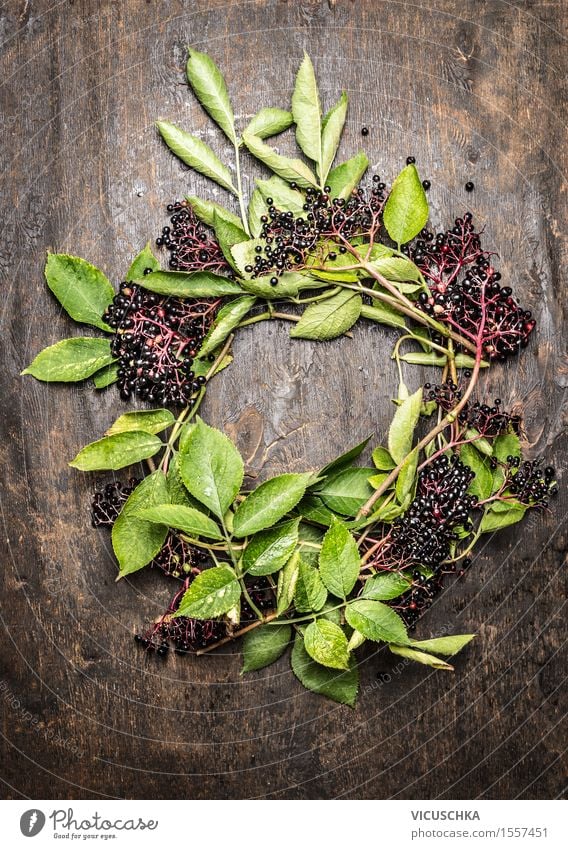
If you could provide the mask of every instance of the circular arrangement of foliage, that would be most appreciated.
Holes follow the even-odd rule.
[[[121,414],[102,437],[81,449],[70,465],[82,471],[117,470],[147,461],[147,476],[106,483],[92,498],[92,523],[110,528],[120,579],[150,565],[178,583],[168,610],[135,638],[145,650],[164,657],[171,650],[203,654],[242,635],[245,672],[276,662],[290,644],[292,669],[304,687],[353,706],[359,684],[354,652],[366,641],[385,643],[394,654],[439,669],[453,669],[448,660],[473,639],[471,634],[413,640],[414,625],[442,590],[447,576],[466,571],[478,538],[520,521],[530,509],[544,509],[557,491],[554,468],[521,457],[521,416],[506,411],[498,398],[485,404],[477,395],[481,372],[526,347],[536,322],[504,285],[469,211],[438,235],[428,228],[427,180],[421,181],[412,156],[389,188],[376,173],[365,183],[368,160],[363,151],[334,166],[348,106],[346,93],[323,115],[313,66],[307,54],[299,67],[290,109],[262,108],[239,136],[225,81],[211,57],[191,49],[187,65],[187,78],[194,94],[234,147],[234,167],[228,168],[203,141],[165,120],[156,126],[174,155],[237,198],[240,216],[213,201],[191,196],[167,206],[171,219],[155,242],[168,258],[165,271],[148,244],[133,261],[117,294],[103,272],[79,257],[50,253],[44,275],[51,291],[74,321],[100,329],[106,336],[72,337],[41,351],[24,372],[44,381],[80,381],[92,377],[98,390],[116,383],[124,402],[136,398],[150,406]],[[276,476],[249,490],[242,458],[232,440],[196,415],[212,378],[231,363],[231,343],[241,327],[272,319],[291,322],[291,337],[321,341],[343,336],[361,319],[389,326],[399,333],[392,353],[401,375],[386,446],[374,446],[371,468],[357,465],[368,439],[320,469]],[[401,362],[440,367],[440,381],[409,391],[402,378]],[[244,149],[273,173],[258,181],[247,205],[242,189],[241,165]],[[293,126],[304,159],[282,156],[265,141]]]

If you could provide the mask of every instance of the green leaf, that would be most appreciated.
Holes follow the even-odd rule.
[[[302,315],[299,322],[292,328],[290,335],[294,338],[312,339],[320,341],[333,339],[343,334],[355,324],[361,314],[362,301],[361,296],[349,290],[342,290],[335,295],[322,301],[313,303],[308,306]]]
[[[373,451],[372,456],[373,461],[377,469],[381,471],[388,471],[393,470],[396,466],[395,462],[387,449],[381,446],[377,446]]]
[[[166,501],[168,495],[165,475],[159,470],[142,480],[126,501],[112,528],[112,545],[120,567],[119,578],[145,567],[158,554],[163,545],[168,532],[167,525],[157,525],[138,518],[134,515],[142,508]]]
[[[519,437],[515,433],[511,432],[499,436],[493,441],[492,450],[493,456],[498,460],[500,464],[506,465],[508,456],[518,457],[522,456]],[[497,492],[502,486],[505,480],[505,470],[499,464],[493,472],[492,492]]]
[[[526,511],[527,507],[519,502],[508,503],[502,502],[506,509],[496,508],[499,503],[495,501],[483,515],[479,528],[479,533],[490,533],[517,523],[523,519]]]
[[[354,651],[366,642],[366,638],[359,632],[355,630],[352,630],[352,633],[348,643],[348,648],[350,652]]]
[[[300,191],[296,189],[292,189],[288,183],[283,179],[277,176],[273,176],[266,180],[257,180],[256,185],[266,202],[271,197],[274,207],[302,216],[304,213],[303,206],[305,202],[305,195]],[[266,206],[268,209],[268,202]]]
[[[415,165],[411,164],[405,167],[395,179],[385,206],[383,216],[383,221],[389,235],[399,246],[410,241],[423,229],[427,222],[429,213],[427,198]]]
[[[360,568],[360,557],[356,541],[352,535],[341,521],[335,519],[324,537],[319,558],[320,574],[323,581],[328,590],[337,597],[345,599],[354,587],[358,577]]]
[[[404,646],[399,646],[391,644],[390,643],[389,648],[392,653],[431,667],[449,671],[453,671],[453,667],[446,662],[432,655]]]
[[[349,654],[347,638],[339,626],[328,620],[321,618],[309,624],[304,635],[305,648],[309,655],[317,662],[327,667],[338,669],[349,669]]]
[[[359,457],[367,445],[371,437],[365,439],[352,448],[345,452],[322,468],[318,473],[318,477],[322,478],[343,470],[347,467],[351,466],[352,462]]]
[[[389,429],[388,440],[388,448],[391,455],[397,464],[401,463],[410,452],[412,446],[413,434],[419,418],[423,394],[422,387],[412,395],[403,401],[395,413]]]
[[[295,590],[299,574],[300,558],[299,553],[295,552],[287,563],[278,574],[277,595],[277,612],[279,616],[286,611],[290,606],[294,597]]]
[[[342,619],[341,610],[337,606],[337,599],[332,598],[327,601],[322,610],[318,612],[318,616],[332,622],[338,626],[342,624]]]
[[[30,374],[39,380],[47,382],[74,382],[82,380],[90,376],[104,367],[113,363],[114,359],[111,353],[109,340],[104,338],[76,337],[63,340],[42,350],[35,358],[30,365],[21,372],[22,375]]]
[[[48,254],[45,269],[45,277],[48,286],[66,312],[76,321],[96,327],[109,333],[114,333],[113,329],[103,321],[103,314],[114,298],[114,289],[104,274],[95,266],[80,257],[66,254]]]
[[[323,281],[331,283],[356,283],[358,280],[358,276],[355,272],[347,270],[343,271],[338,268],[323,269],[311,268],[310,272],[311,276]],[[309,261],[307,266],[310,266]]]
[[[176,451],[171,458],[167,472],[167,478],[168,500],[170,504],[190,507],[202,511],[202,505],[189,494],[182,481],[180,471],[180,454]]]
[[[450,656],[457,654],[463,648],[477,635],[474,634],[466,634],[462,635],[455,635],[419,641],[411,640],[408,642],[412,646],[425,651]]]
[[[438,408],[436,401],[432,400],[423,403],[421,407],[421,411],[420,415],[424,417],[429,417],[433,415],[433,414]],[[426,446],[427,448],[430,446]]]
[[[359,275],[357,271],[353,269],[353,259],[351,255],[347,253],[336,253],[337,247],[337,243],[331,240],[321,240],[317,247],[317,252],[307,256],[306,260],[306,264],[311,274],[325,280],[333,282],[336,281],[341,282],[356,283],[359,279]],[[330,258],[331,252],[336,254],[334,258]]]
[[[420,270],[411,260],[401,257],[391,256],[376,259],[370,263],[374,270],[381,274],[383,277],[392,282],[401,282],[410,281],[421,282]]]
[[[191,434],[196,426],[196,422],[190,421],[183,424],[179,433],[178,442],[178,447],[180,458],[180,478],[181,476],[181,459],[186,452],[188,447],[188,441]]]
[[[359,509],[373,495],[373,490],[367,480],[373,473],[375,469],[362,467],[352,467],[341,470],[327,478],[322,485],[317,487],[317,493],[327,507],[335,513],[339,513],[348,516],[355,516]]]
[[[308,494],[299,503],[297,510],[303,517],[311,522],[315,522],[325,526],[330,526],[334,518],[334,514],[327,508],[319,497]]]
[[[390,600],[398,597],[409,589],[411,585],[411,580],[401,573],[391,572],[387,572],[374,575],[366,581],[360,598],[378,601]]]
[[[292,653],[291,662],[293,672],[298,679],[308,690],[327,697],[341,704],[346,704],[353,707],[357,696],[358,688],[358,671],[354,664],[348,670],[341,672],[336,672],[319,664],[311,658],[305,648],[303,637],[297,633]]]
[[[331,170],[327,176],[326,183],[331,189],[330,194],[332,198],[339,198],[348,199],[353,191],[358,185],[369,164],[368,159],[365,153],[361,151],[350,159]]]
[[[198,354],[199,359],[209,354],[221,345],[255,304],[257,299],[253,296],[247,295],[226,303],[219,311],[210,329],[207,334]]]
[[[347,622],[367,638],[374,641],[383,641],[389,643],[395,643],[399,645],[408,645],[409,641],[405,626],[402,620],[391,607],[379,601],[361,599],[348,604],[345,611]]]
[[[314,69],[310,58],[304,51],[304,57],[297,73],[294,91],[292,97],[292,113],[296,128],[296,138],[299,146],[307,157],[316,163],[321,177],[322,169],[321,107]]]
[[[228,509],[236,498],[242,484],[244,473],[243,461],[237,449],[228,437],[220,431],[207,425],[200,418],[185,439],[180,465],[180,471],[184,484],[192,496],[205,505],[217,516],[222,519]]]
[[[119,366],[118,362],[112,362],[110,365],[106,366],[95,374],[93,377],[93,383],[97,389],[103,389],[114,383],[118,380],[118,370]]]
[[[233,186],[231,172],[218,158],[209,146],[196,137],[184,131],[167,121],[158,121],[157,127],[162,137],[172,152],[186,164],[205,176],[211,179],[219,185],[237,195],[239,191]]]
[[[263,246],[264,242],[257,238],[246,240],[235,243],[232,247],[231,251],[233,262],[241,275],[248,279],[252,273],[245,270],[248,265],[254,266],[256,254],[255,249],[257,245]]]
[[[45,270],[45,277],[49,288],[66,311],[75,321],[91,325],[108,332],[115,332],[103,320],[102,316],[108,306],[112,303],[115,293],[111,284],[103,273],[93,265],[81,258],[64,254],[48,254]]]
[[[493,474],[488,462],[473,445],[466,443],[460,447],[460,460],[474,472],[475,476],[469,485],[468,492],[481,500],[488,498],[492,494],[493,478]]]
[[[507,463],[507,456],[520,457],[522,456],[519,437],[513,432],[499,435],[493,442],[493,456],[497,458],[497,460],[503,463]]]
[[[269,575],[275,573],[287,563],[295,549],[298,539],[298,533],[299,519],[295,519],[256,534],[250,540],[244,552],[242,560],[242,569],[243,573],[259,576]]]
[[[199,619],[210,619],[218,617],[226,613],[238,604],[240,598],[241,590],[238,579],[232,568],[225,565],[205,570],[195,578],[184,595],[177,611],[173,616],[177,617],[184,616]]]
[[[299,572],[296,584],[294,596],[294,605],[297,612],[302,613],[318,612],[325,605],[327,598],[327,591],[320,577],[318,569],[299,559]]]
[[[318,566],[319,551],[324,534],[324,530],[306,522],[300,522],[299,532],[299,537],[298,550],[302,560],[310,565]]]
[[[273,525],[281,519],[296,506],[302,497],[308,484],[312,477],[311,472],[301,474],[284,474],[273,478],[261,484],[238,506],[235,512],[233,528],[235,536],[243,537],[265,529]]]
[[[346,118],[348,102],[347,94],[343,92],[338,102],[330,109],[325,118],[322,134],[322,168],[320,174],[322,185],[326,184],[327,177],[336,154],[338,148]]]
[[[262,626],[248,632],[243,639],[243,662],[242,673],[264,668],[279,659],[292,640],[292,628],[288,625],[274,625],[272,626]]]
[[[369,485],[375,490],[382,486],[388,476],[386,473],[382,473],[378,474],[374,474],[367,478]]]
[[[247,218],[250,232],[253,237],[258,237],[262,230],[263,225],[260,218],[266,214],[266,203],[259,189],[257,187],[252,194],[248,206]]]
[[[316,279],[307,274],[295,272],[284,272],[278,279],[278,285],[272,286],[270,282],[271,275],[266,275],[252,280],[246,279],[241,281],[242,288],[246,291],[269,300],[271,299],[280,300],[283,298],[295,297],[303,290],[321,289],[326,287],[327,283]],[[234,247],[238,249],[239,245]]]
[[[439,354],[422,352],[411,352],[401,355],[399,359],[404,362],[416,365],[433,366],[444,367],[447,362],[447,357]]]
[[[162,441],[155,435],[141,431],[130,431],[123,433],[118,433],[111,436],[107,436],[84,447],[68,465],[83,471],[106,470],[117,470],[153,456],[162,448]]]
[[[418,451],[416,447],[407,457],[399,472],[396,482],[395,489],[397,501],[401,504],[405,503],[408,496],[413,496],[416,484],[416,475],[418,460]]]
[[[141,431],[152,434],[157,434],[174,424],[175,419],[172,413],[166,409],[154,409],[156,410],[139,411],[135,411],[123,414],[117,419],[105,433],[106,436],[131,431]]]
[[[237,269],[231,250],[233,246],[239,243],[248,241],[248,235],[241,227],[227,221],[216,212],[214,212],[214,221],[213,225],[217,239],[226,260],[236,271]]]
[[[312,186],[317,187],[317,180],[315,176],[305,163],[298,159],[290,159],[280,155],[258,137],[245,131],[243,135],[243,140],[250,153],[266,165],[276,174],[289,182],[295,182],[299,186],[306,188]]]
[[[291,126],[294,120],[292,114],[288,111],[279,108],[269,107],[263,107],[255,114],[247,126],[245,131],[250,135],[254,135],[261,139],[265,139],[280,134]]]
[[[371,321],[393,327],[406,329],[406,324],[403,316],[393,308],[385,304],[376,302],[372,305],[363,305],[361,311],[361,317]]]
[[[234,125],[234,116],[225,81],[218,67],[208,55],[190,48],[186,69],[188,81],[201,104],[210,116],[218,125],[233,144],[238,144]]]
[[[214,540],[223,540],[223,535],[215,522],[203,513],[191,507],[177,504],[160,504],[155,506],[143,508],[136,513],[137,517],[153,523],[164,524],[177,529],[191,536],[204,537]]]
[[[148,290],[159,294],[184,298],[203,298],[217,297],[244,293],[238,283],[220,275],[209,272],[190,272],[158,271],[147,275],[136,281],[139,285]]]
[[[225,221],[238,227],[242,227],[242,223],[240,218],[215,201],[204,200],[196,196],[187,196],[186,199],[190,204],[198,219],[212,228],[214,224],[214,215],[216,214]]]
[[[459,353],[455,355],[454,360],[455,364],[458,369],[471,369],[475,367],[475,357],[469,354]],[[488,368],[491,364],[485,360],[480,360],[480,368]]]
[[[160,268],[160,263],[151,250],[149,241],[144,248],[139,252],[132,262],[127,272],[125,279],[127,282],[131,282],[144,276],[145,270],[149,268],[157,272]]]
[[[391,500],[387,500],[371,515],[372,521],[390,523],[404,512],[406,507],[395,503]]]
[[[369,261],[374,262],[375,260],[394,257],[395,253],[393,249],[379,242],[374,242],[371,248],[369,257]]]

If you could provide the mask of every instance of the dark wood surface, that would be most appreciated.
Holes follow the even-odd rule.
[[[165,152],[152,125],[161,116],[202,134],[219,153],[229,153],[184,85],[185,44],[209,51],[227,74],[240,126],[260,105],[286,105],[303,48],[314,60],[326,106],[346,87],[351,105],[342,153],[350,156],[362,143],[379,172],[392,179],[408,154],[415,155],[422,174],[432,180],[432,221],[440,226],[470,207],[483,225],[506,278],[538,319],[537,336],[520,361],[497,367],[484,379],[488,395],[525,408],[527,440],[534,455],[544,451],[563,472],[567,445],[562,440],[568,377],[563,320],[566,290],[566,5],[563,1],[439,0],[408,2],[145,2],[8,0],[0,9],[2,128],[2,425],[2,639],[0,681],[3,790],[7,797],[256,798],[552,798],[563,793],[565,629],[563,564],[565,493],[550,511],[482,546],[468,577],[451,586],[420,625],[419,635],[476,631],[480,636],[457,662],[454,675],[395,665],[382,651],[366,657],[361,669],[361,695],[355,711],[303,691],[283,659],[275,668],[241,678],[236,652],[159,663],[137,651],[131,635],[163,608],[172,588],[158,574],[140,574],[116,586],[109,537],[89,527],[89,498],[95,479],[66,466],[79,447],[99,436],[123,407],[115,390],[97,394],[87,386],[45,386],[18,374],[40,348],[78,331],[50,297],[41,278],[46,249],[78,253],[101,267],[118,283],[131,257],[164,223],[164,205],[187,192],[209,191],[206,184]],[[389,330],[359,326],[351,339],[322,344],[292,341],[283,325],[251,327],[237,339],[235,364],[216,381],[204,407],[205,418],[235,435],[253,473],[263,475],[318,466],[372,431],[384,437],[397,380],[389,355],[394,336]],[[426,376],[409,366],[406,380],[415,388]],[[476,181],[472,196],[463,191],[467,179]]]

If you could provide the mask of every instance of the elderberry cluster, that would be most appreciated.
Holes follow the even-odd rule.
[[[448,323],[460,333],[475,342],[483,325],[481,336],[483,355],[490,360],[502,361],[526,346],[536,323],[530,311],[525,310],[513,299],[511,287],[500,285],[501,274],[492,267],[489,254],[481,249],[480,234],[474,230],[471,212],[456,220],[453,228],[434,237],[432,233],[424,230],[414,246],[405,250],[421,270],[429,285],[430,294],[423,292],[418,297],[418,307],[425,313]]]
[[[245,582],[249,596],[257,608],[263,613],[272,611],[275,606],[275,599],[274,592],[266,576],[257,578],[247,579]],[[257,615],[250,606],[246,598],[242,596],[241,603],[241,625],[257,619]]]
[[[348,200],[330,197],[330,186],[324,187],[324,193],[312,188],[307,189],[303,210],[306,215],[295,217],[292,211],[280,211],[269,196],[266,200],[268,211],[261,218],[262,227],[259,238],[263,242],[255,246],[255,261],[244,268],[253,278],[273,272],[270,283],[277,286],[279,276],[284,272],[305,264],[307,256],[322,263],[337,259],[337,253],[347,253],[344,244],[337,246],[328,244],[340,238],[348,241],[356,236],[368,235],[378,228],[385,201],[385,185],[377,178],[371,192],[360,189],[354,190]]]
[[[126,484],[116,481],[106,484],[104,488],[100,491],[95,491],[92,501],[91,510],[92,527],[112,527],[121,510],[124,503],[140,481],[132,477]]]
[[[183,588],[175,594],[166,611],[145,633],[135,635],[134,639],[143,648],[150,652],[154,652],[161,657],[165,657],[168,653],[170,646],[173,646],[176,653],[181,654],[197,651],[217,642],[228,634],[228,625],[222,620],[199,620],[187,617],[174,617],[190,581],[186,581]]]
[[[151,563],[152,567],[158,568],[167,575],[177,578],[184,578],[189,574],[197,575],[201,572],[207,561],[207,556],[204,551],[186,542],[174,531],[170,530],[162,548]]]
[[[150,564],[151,567],[158,568],[167,575],[177,578],[185,578],[189,574],[198,574],[203,568],[207,560],[207,555],[201,550],[187,543],[174,531],[170,530],[162,548]],[[124,484],[118,481],[106,484],[101,491],[94,491],[91,506],[91,517],[93,527],[112,527],[128,497],[141,481],[132,477],[128,482]]]
[[[176,593],[163,616],[144,633],[135,635],[135,641],[147,650],[155,652],[158,656],[165,657],[173,644],[175,652],[181,654],[199,651],[217,642],[230,634],[230,625],[222,619],[202,620],[182,616],[172,617],[178,609],[184,594],[192,579],[186,579],[183,588]],[[274,594],[267,579],[260,577],[247,582],[247,591],[251,599],[258,609],[264,612],[274,609]],[[241,625],[251,622],[258,618],[244,597],[241,602]]]
[[[555,469],[550,466],[543,468],[544,461],[540,459],[525,461],[521,464],[513,462],[519,458],[508,458],[509,469],[506,482],[509,491],[520,502],[525,505],[544,508],[548,506],[548,500],[550,496],[555,497],[558,493],[558,488],[555,478]]]
[[[212,232],[201,222],[197,218],[193,209],[186,200],[167,205],[167,213],[171,213],[170,226],[164,226],[162,233],[156,240],[156,246],[165,248],[170,252],[169,269],[187,272],[200,271],[205,271],[233,276],[233,272]]]
[[[412,628],[421,615],[432,605],[435,597],[442,591],[444,574],[442,570],[438,570],[429,577],[416,570],[413,573],[413,580],[412,587],[397,599],[392,605],[404,621],[408,628]]]
[[[471,469],[462,463],[456,455],[452,455],[451,461],[444,454],[419,473],[416,497],[404,515],[394,522],[391,536],[390,557],[399,562],[402,569],[418,565],[436,569],[450,554],[450,544],[457,538],[453,529],[458,525],[467,525],[470,510],[478,503],[476,497],[466,494],[474,474]]]
[[[503,411],[501,399],[497,398],[493,401],[493,406],[482,404],[478,401],[466,403],[458,415],[458,421],[462,426],[476,429],[482,436],[491,438],[507,432],[510,427],[518,434],[521,427],[521,416]],[[440,385],[424,384],[425,398],[435,401],[446,413],[453,410],[462,397],[462,390],[452,381],[448,381]]]
[[[104,315],[104,320],[116,331],[111,346],[112,353],[118,360],[118,382],[122,399],[127,401],[134,394],[151,403],[169,403],[185,405],[205,382],[205,378],[194,374],[193,361],[221,303],[220,299],[199,301],[163,297],[130,283],[123,283]]]
[[[411,587],[398,598],[390,602],[408,626],[413,626],[416,621],[431,604],[434,598],[443,588],[444,575],[455,570],[455,566],[445,563],[450,556],[452,543],[459,539],[455,529],[459,526],[470,529],[469,513],[478,504],[475,497],[466,493],[475,474],[454,455],[450,459],[445,455],[437,458],[419,474],[416,496],[405,514],[394,522],[387,543],[370,563],[378,569],[397,570],[413,570]],[[463,562],[463,567],[467,568],[471,561]]]

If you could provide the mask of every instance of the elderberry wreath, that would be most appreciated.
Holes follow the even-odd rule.
[[[414,639],[414,627],[453,574],[467,571],[478,539],[522,520],[529,510],[544,509],[558,490],[554,470],[541,459],[522,459],[522,418],[478,394],[483,371],[517,355],[528,344],[536,322],[504,285],[469,211],[436,236],[428,227],[427,179],[422,183],[412,156],[389,188],[377,174],[367,179],[368,159],[362,151],[346,161],[334,164],[349,105],[346,93],[323,115],[312,62],[306,54],[297,73],[290,109],[262,108],[238,135],[227,87],[219,68],[209,56],[191,48],[187,64],[188,85],[234,149],[230,168],[199,138],[164,120],[156,128],[172,153],[234,197],[236,213],[217,202],[190,196],[167,207],[171,219],[155,243],[167,257],[167,271],[148,245],[133,259],[117,295],[104,273],[81,257],[49,253],[45,271],[47,286],[74,321],[102,330],[105,336],[71,337],[41,351],[23,373],[44,381],[83,381],[91,377],[97,390],[116,384],[124,403],[136,398],[148,405],[119,415],[102,437],[81,449],[70,465],[83,472],[147,467],[146,476],[110,480],[93,495],[92,525],[109,528],[121,579],[147,567],[160,570],[176,587],[167,610],[135,639],[145,651],[164,658],[169,652],[204,654],[242,636],[243,671],[259,670],[278,660],[290,646],[292,671],[307,689],[353,707],[358,689],[357,650],[368,641],[387,645],[391,653],[436,669],[452,670],[450,659],[472,640],[473,633]],[[361,320],[386,325],[398,334],[393,353],[401,377],[386,445],[373,446],[371,467],[358,464],[368,439],[319,469],[273,477],[250,490],[241,455],[229,437],[201,420],[197,411],[214,376],[230,365],[232,340],[242,327],[269,320],[290,321],[292,337],[320,342],[339,338]],[[410,390],[402,380],[401,363],[440,367],[439,383]],[[271,175],[258,180],[247,204],[243,191],[242,166],[252,155]],[[267,140],[292,128],[301,152],[296,159],[281,155]]]

